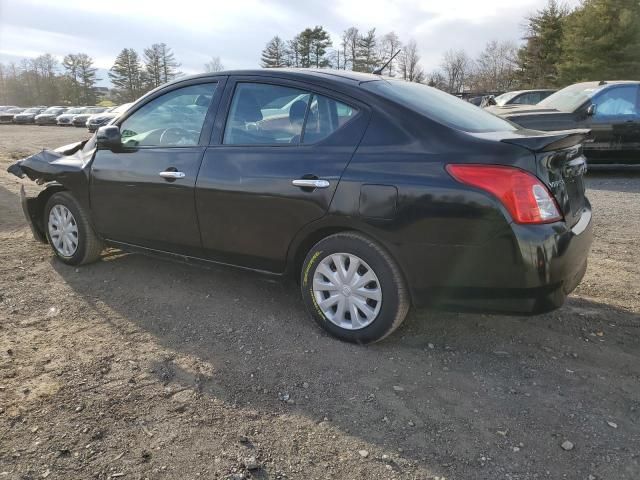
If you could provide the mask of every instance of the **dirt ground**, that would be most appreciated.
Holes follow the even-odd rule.
[[[363,347],[342,343],[323,334],[307,316],[296,289],[258,275],[224,268],[204,269],[111,250],[96,264],[76,269],[55,261],[47,246],[34,241],[22,216],[18,194],[21,182],[34,191],[39,187],[5,173],[10,162],[42,147],[55,147],[84,137],[84,129],[0,125],[0,478],[21,479],[192,479],[197,478],[318,479],[640,479],[640,174],[588,174],[588,189],[595,213],[596,237],[586,278],[562,309],[533,318],[413,311],[401,329],[379,345]],[[568,440],[574,447],[565,451],[561,445]]]

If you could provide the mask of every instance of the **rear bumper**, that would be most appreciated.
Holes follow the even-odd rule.
[[[409,277],[414,304],[419,307],[428,305],[460,310],[523,314],[534,314],[549,311],[561,306],[569,293],[575,289],[584,276],[593,236],[592,213],[588,201],[576,225],[570,228],[563,222],[544,225],[511,225],[511,233],[503,235],[486,245],[477,247],[461,246],[431,246],[429,254],[421,256],[422,261],[412,263],[416,265],[431,265],[416,273],[416,267],[409,269]],[[434,279],[427,272],[440,277]]]

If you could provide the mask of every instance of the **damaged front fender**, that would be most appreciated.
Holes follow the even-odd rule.
[[[27,197],[22,186],[21,191],[21,203],[25,216],[29,223],[35,238],[46,243],[44,217],[44,210],[47,200],[56,192],[65,190],[70,191],[82,206],[88,209],[89,205],[89,176],[90,164],[95,152],[95,140],[91,140],[67,145],[54,150],[45,150],[20,160],[9,166],[7,171],[20,178],[26,177],[40,185],[47,184],[46,188],[36,197]]]

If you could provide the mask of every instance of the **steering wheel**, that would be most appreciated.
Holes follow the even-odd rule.
[[[159,141],[160,144],[179,144],[180,140],[191,137],[192,133],[188,130],[182,128],[176,127],[169,127],[164,130],[160,136]]]

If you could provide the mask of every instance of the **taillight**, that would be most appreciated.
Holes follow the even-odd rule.
[[[516,223],[529,224],[549,223],[563,219],[555,201],[548,189],[537,177],[523,170],[513,167],[493,165],[465,164],[450,164],[445,168],[459,182],[481,189],[497,197],[506,208]]]

